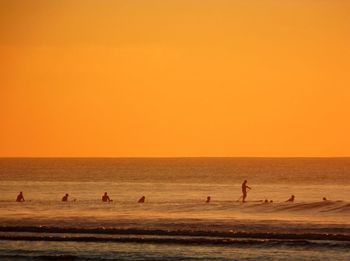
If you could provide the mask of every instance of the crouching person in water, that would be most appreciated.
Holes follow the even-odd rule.
[[[210,203],[211,199],[211,198],[212,197],[208,196],[206,201],[204,202],[209,203]]]
[[[112,201],[108,195],[107,196],[107,192],[106,191],[102,197],[102,201],[105,202],[111,202]]]
[[[145,201],[145,196],[142,196],[138,201],[138,203],[144,203]]]
[[[295,198],[294,194],[293,196],[292,194],[291,197],[287,200],[285,201],[288,202],[294,202]]]
[[[69,194],[64,194],[66,195],[62,197],[62,201],[64,202],[68,201],[68,198]]]
[[[16,200],[16,202],[24,202],[25,201],[24,198],[23,194],[24,193],[20,192],[17,197]]]

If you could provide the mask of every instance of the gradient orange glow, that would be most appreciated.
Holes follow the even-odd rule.
[[[0,156],[92,156],[279,156],[350,156],[350,1],[336,0],[262,0],[240,1],[219,0],[77,1],[10,1],[0,1],[0,120]]]

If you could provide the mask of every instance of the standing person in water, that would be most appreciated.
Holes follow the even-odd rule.
[[[16,202],[24,202],[25,201],[23,195],[23,194],[24,193],[20,192],[17,197],[16,200]]]
[[[247,184],[247,180],[245,180],[242,184],[242,202],[244,203],[247,196],[247,189],[251,190],[249,189],[251,189]]]
[[[106,191],[102,197],[102,201],[105,202],[111,202],[112,201],[108,195],[107,196],[107,192]]]
[[[65,196],[63,196],[62,201],[64,201],[64,202],[68,201],[68,198],[69,194],[65,194]]]

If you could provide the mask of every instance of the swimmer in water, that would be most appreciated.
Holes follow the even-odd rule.
[[[64,194],[66,195],[62,197],[62,201],[64,202],[68,201],[68,198],[69,194]]]
[[[106,191],[102,197],[102,201],[105,202],[111,202],[112,201],[108,195],[107,196],[107,192]]]
[[[206,203],[210,203],[211,198],[212,197],[208,196],[206,202]]]

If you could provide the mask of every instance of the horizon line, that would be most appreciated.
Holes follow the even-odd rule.
[[[195,159],[204,158],[253,158],[270,159],[274,158],[287,159],[295,159],[299,158],[301,159],[334,158],[350,158],[350,156],[0,156],[0,159],[182,159],[191,158]]]

